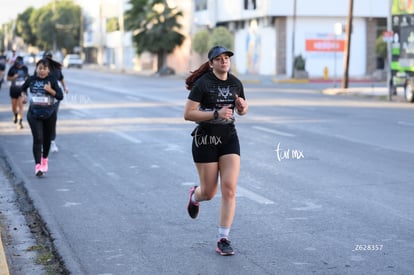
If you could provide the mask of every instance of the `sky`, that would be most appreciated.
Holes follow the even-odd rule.
[[[52,1],[53,0],[0,0],[0,10],[1,8],[0,17],[0,24],[2,24],[8,22],[12,19],[15,19],[19,13],[21,13],[27,8],[31,6],[38,8]]]
[[[18,14],[21,13],[29,7],[31,6],[35,8],[39,8],[55,0],[0,0],[0,25],[8,22],[13,19],[16,19]],[[110,3],[116,3],[121,0],[75,0],[74,2],[79,4],[86,9],[95,10],[99,3],[104,3],[102,4],[108,8],[106,10],[112,14],[113,12],[117,12],[116,7],[113,11],[113,4]],[[127,2],[127,0],[122,1]]]

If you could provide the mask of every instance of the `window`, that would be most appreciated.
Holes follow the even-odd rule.
[[[195,11],[197,11],[206,10],[207,8],[207,0],[195,0]]]
[[[249,10],[255,10],[257,6],[256,4],[256,0],[244,0],[244,9]]]

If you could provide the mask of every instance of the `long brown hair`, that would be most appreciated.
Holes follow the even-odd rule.
[[[189,72],[191,73],[190,76],[187,77],[185,82],[186,84],[186,88],[187,90],[191,90],[195,82],[203,75],[207,72],[211,70],[209,61],[203,63],[197,70]]]

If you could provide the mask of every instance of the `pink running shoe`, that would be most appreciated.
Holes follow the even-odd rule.
[[[48,158],[42,158],[41,161],[41,165],[40,170],[44,173],[46,173],[48,170]]]
[[[195,186],[190,189],[189,200],[187,207],[188,213],[190,217],[194,219],[198,216],[199,210],[199,203],[196,203],[192,202],[191,198],[195,191],[197,187],[198,186]]]
[[[41,164],[36,164],[35,169],[35,175],[39,177],[43,175],[43,172],[41,170]]]

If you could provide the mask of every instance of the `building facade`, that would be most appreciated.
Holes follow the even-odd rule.
[[[332,77],[337,73],[343,72],[345,41],[346,37],[344,31],[349,11],[349,0],[339,0],[335,1],[325,0],[235,0],[231,1],[211,0],[194,0],[194,21],[197,25],[210,27],[219,26],[226,26],[234,35],[235,39],[234,48],[235,54],[234,61],[238,74],[284,75],[292,76],[294,56],[302,55],[306,61],[306,69],[311,77],[322,77],[326,68]],[[377,38],[386,28],[386,22],[390,9],[390,0],[353,0],[353,24],[351,40],[349,75],[354,76],[363,76],[372,74],[376,69],[375,43]]]
[[[195,55],[191,50],[191,37],[198,31],[204,28],[210,29],[220,26],[228,28],[234,36],[234,45],[233,70],[240,74],[255,74],[291,77],[293,70],[293,59],[300,54],[306,59],[306,69],[311,77],[323,77],[325,71],[329,70],[329,77],[341,76],[344,66],[345,32],[350,0],[282,0],[166,0],[169,5],[176,6],[183,11],[182,32],[186,37],[184,44],[176,49],[168,58],[167,62],[177,73],[184,74],[198,67],[206,58]],[[122,21],[124,11],[129,8],[128,0],[93,0],[81,2],[87,22],[84,32],[84,49],[86,61],[112,67],[139,70],[155,70],[156,57],[148,54],[136,56],[131,37],[131,33],[124,30],[110,33],[105,30],[106,19],[116,16]],[[362,76],[371,75],[377,69],[377,59],[375,51],[375,44],[379,35],[387,29],[387,18],[390,12],[390,0],[353,0],[353,25],[351,39],[349,76]]]

